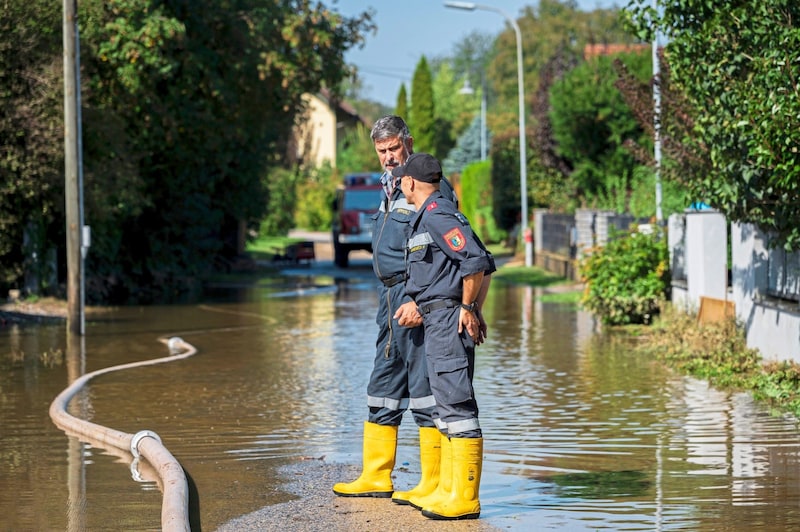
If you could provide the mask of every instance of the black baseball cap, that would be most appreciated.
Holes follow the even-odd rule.
[[[394,168],[391,173],[395,177],[411,176],[415,180],[431,183],[439,183],[443,175],[441,166],[438,160],[430,154],[424,153],[414,153],[407,159],[405,164]]]

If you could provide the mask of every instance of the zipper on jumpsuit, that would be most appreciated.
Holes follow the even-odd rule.
[[[391,297],[390,291],[388,288],[386,293],[388,314],[387,314],[389,335],[384,350],[384,355],[387,360],[390,355],[391,344],[393,336]],[[383,217],[383,222],[381,225],[380,231],[376,243],[381,241],[387,218],[389,214],[389,202],[387,197],[385,205],[386,205]],[[376,268],[379,279],[381,276],[379,262],[375,261]],[[377,245],[376,248],[373,252],[374,254],[377,249]]]
[[[389,333],[387,341],[385,348],[385,357],[387,360],[390,356],[390,352],[393,335],[392,317],[391,296],[390,289],[386,291],[387,304],[387,308],[389,312],[387,316],[388,322],[388,327]]]

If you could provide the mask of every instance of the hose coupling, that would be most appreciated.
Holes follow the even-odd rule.
[[[143,430],[136,433],[133,437],[130,444],[130,449],[133,456],[138,459],[140,455],[138,448],[138,446],[141,440],[146,437],[150,437],[156,440],[161,444],[161,439],[155,432],[148,430]]]
[[[168,340],[167,344],[170,354],[174,355],[179,353],[181,347],[184,343],[183,339],[179,337],[172,337]]]

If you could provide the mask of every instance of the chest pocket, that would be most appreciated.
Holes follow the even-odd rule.
[[[391,211],[390,215],[393,220],[403,223],[409,223],[412,217],[416,213],[412,210],[401,208],[397,208]]]
[[[419,262],[432,263],[432,251],[429,245],[434,242],[429,233],[426,232],[415,235],[407,241],[407,250],[409,263],[417,263]]]

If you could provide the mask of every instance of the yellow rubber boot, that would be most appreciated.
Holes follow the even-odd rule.
[[[439,481],[435,490],[426,495],[414,495],[409,498],[408,504],[420,510],[437,500],[444,500],[449,498],[452,484],[452,446],[450,440],[446,435],[439,433],[440,447]]]
[[[477,519],[480,514],[479,490],[482,466],[483,442],[482,438],[451,438],[452,452],[452,466],[453,470],[452,487],[449,498],[442,500],[435,500],[429,505],[423,507],[422,514],[428,518],[449,520],[460,519]]]
[[[364,426],[363,447],[363,466],[361,475],[355,481],[348,483],[338,483],[333,486],[333,492],[340,496],[355,497],[372,497],[387,498],[392,496],[393,490],[391,475],[395,462],[398,427],[381,425],[365,422]]]
[[[409,499],[414,496],[419,497],[427,495],[435,490],[439,482],[439,475],[441,456],[441,434],[437,428],[423,427],[419,427],[420,451],[421,479],[417,486],[408,491],[395,491],[392,496],[392,502],[405,505],[409,503]]]

